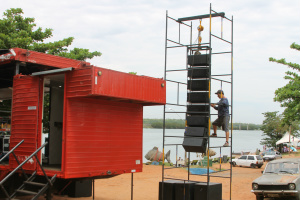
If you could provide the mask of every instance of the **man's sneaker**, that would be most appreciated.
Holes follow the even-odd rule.
[[[228,147],[229,146],[229,142],[228,144],[227,140],[223,146],[224,147]]]
[[[210,136],[213,137],[217,137],[217,135],[218,134],[214,133]]]

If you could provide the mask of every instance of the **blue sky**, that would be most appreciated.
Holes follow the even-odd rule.
[[[233,122],[256,123],[263,123],[263,112],[272,111],[283,111],[278,102],[273,102],[274,92],[277,88],[284,86],[286,82],[283,78],[288,68],[282,65],[268,62],[268,57],[284,58],[288,61],[300,63],[300,52],[288,48],[292,42],[300,43],[300,2],[295,0],[284,1],[280,0],[241,0],[224,1],[214,0],[210,1],[204,0],[200,1],[192,0],[179,1],[163,0],[156,1],[134,0],[90,0],[82,1],[78,0],[68,1],[61,0],[43,1],[33,0],[29,1],[17,0],[3,1],[0,8],[1,15],[6,9],[19,7],[23,9],[25,16],[35,18],[38,27],[53,28],[53,36],[49,41],[59,40],[71,36],[76,37],[72,47],[88,48],[92,51],[99,51],[104,54],[100,57],[88,61],[94,65],[124,72],[136,72],[140,75],[152,76],[159,78],[163,77],[164,65],[165,17],[167,9],[170,17],[176,18],[205,14],[209,13],[210,2],[214,10],[225,13],[227,17],[234,18],[234,65],[233,116]],[[162,118],[163,110],[161,106],[156,107],[144,107],[144,118]],[[169,118],[184,118],[183,114],[173,114]],[[208,27],[204,25],[204,40],[207,33]],[[213,96],[212,101],[218,101],[217,97]],[[166,107],[171,111],[178,108]],[[168,97],[168,101],[172,101],[172,97]],[[219,59],[216,63],[223,62]]]

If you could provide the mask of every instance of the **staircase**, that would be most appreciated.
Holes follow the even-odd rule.
[[[56,179],[56,175],[53,176],[50,180],[50,182],[38,180],[38,181],[35,180],[36,176],[36,170],[28,179],[24,181],[22,185],[9,197],[13,200],[16,196],[33,195],[32,200],[38,199],[38,197],[39,197],[45,193],[48,189],[51,189],[51,187]],[[50,197],[46,198],[49,199],[49,198]]]
[[[49,178],[46,174],[36,154],[43,148],[47,145],[47,142],[45,143],[20,164],[19,160],[18,160],[16,155],[14,154],[14,150],[25,141],[23,140],[7,153],[0,161],[6,157],[11,153],[13,154],[16,160],[19,165],[5,177],[0,181],[0,186],[2,190],[7,198],[8,200],[13,199],[18,196],[31,195],[33,195],[32,200],[33,200],[37,199],[47,191],[48,191],[48,194],[46,198],[47,200],[51,199],[51,194],[50,192],[54,182],[56,179],[56,173],[50,180]],[[5,181],[13,175],[18,169],[21,169],[23,173],[25,180],[22,185],[18,188],[10,195],[3,186]],[[42,180],[37,179],[36,173],[38,172],[34,171],[32,175],[29,177],[26,175],[22,167],[29,160],[34,156],[36,160],[36,161],[39,165],[44,175]]]

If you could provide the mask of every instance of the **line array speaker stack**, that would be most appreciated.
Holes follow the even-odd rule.
[[[187,125],[184,136],[183,146],[186,152],[199,152],[206,153],[208,130],[210,106],[209,87],[210,71],[210,67],[209,69],[211,59],[209,54],[199,54],[197,55],[188,55],[188,66],[189,64],[188,73],[188,80],[187,87],[188,91],[187,96],[187,103],[188,101],[186,119]]]

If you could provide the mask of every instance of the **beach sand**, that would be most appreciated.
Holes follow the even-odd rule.
[[[143,165],[143,172],[133,174],[133,200],[158,200],[159,187],[159,183],[162,179],[162,166],[150,165]],[[131,200],[131,174],[123,174],[112,178],[95,180],[95,199],[100,200]],[[251,185],[253,180],[260,176],[266,164],[266,161],[262,168],[232,167],[232,191],[231,200],[254,200],[256,199],[255,195],[251,192]],[[210,182],[222,183],[222,199],[230,199],[230,178],[211,177]],[[187,171],[182,168],[175,168],[173,169],[165,170],[165,177],[175,177],[181,179],[187,179],[188,174]],[[58,196],[54,195],[54,200],[91,200],[93,197],[72,198],[65,196]],[[208,177],[204,176],[197,176],[191,175],[189,179],[206,182]],[[215,175],[228,177],[230,171],[216,173]],[[221,165],[222,169],[229,169],[230,167],[229,163],[225,163]],[[220,164],[214,164],[212,168],[219,168]],[[284,157],[296,157],[292,154]],[[43,199],[41,196],[39,199]]]

